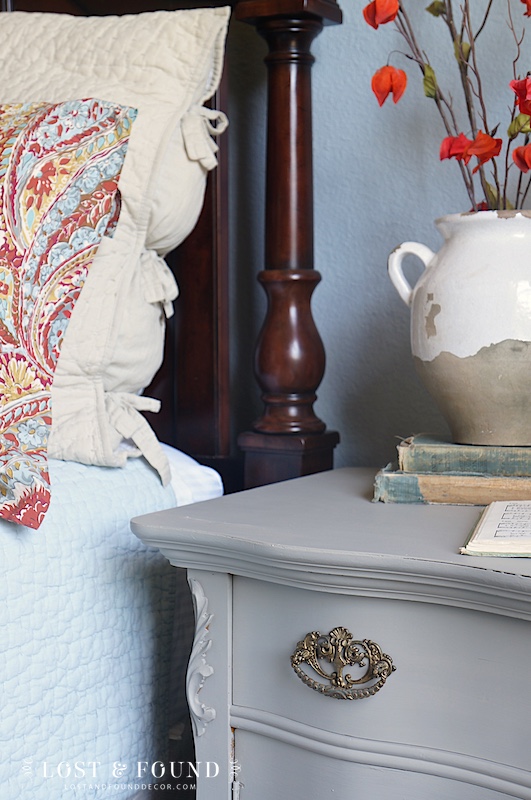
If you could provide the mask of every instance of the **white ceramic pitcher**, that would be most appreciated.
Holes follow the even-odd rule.
[[[389,275],[403,302],[411,308],[411,348],[418,374],[448,422],[455,442],[475,444],[531,445],[531,212],[485,212],[446,215],[435,222],[445,241],[437,254],[421,243],[405,242],[390,255],[388,265]],[[426,267],[415,286],[411,287],[403,271],[403,260],[406,255],[416,255]]]

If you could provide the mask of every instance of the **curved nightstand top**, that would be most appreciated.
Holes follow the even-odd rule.
[[[159,512],[134,519],[131,528],[146,544],[157,547],[173,564],[183,567],[230,573],[314,590],[405,599],[459,606],[527,619],[531,617],[531,559],[463,556],[458,553],[483,508],[461,506],[385,504],[371,502],[375,469],[345,468],[254,489],[202,503]]]

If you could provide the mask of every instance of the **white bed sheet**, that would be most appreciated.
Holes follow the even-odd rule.
[[[223,493],[223,486],[220,475],[214,470],[202,465],[186,454],[167,445],[162,444],[163,449],[167,456],[171,472],[171,483],[176,499],[175,505],[181,506],[206,500],[219,496]]]
[[[0,520],[0,552],[4,576],[0,583],[2,708],[0,719],[0,796],[13,800],[126,800],[136,793],[130,789],[138,772],[137,762],[152,763],[165,757],[168,726],[172,721],[167,718],[173,609],[175,600],[175,572],[158,551],[148,548],[130,532],[129,521],[133,516],[222,494],[221,480],[215,471],[200,466],[187,456],[166,447],[172,468],[173,483],[164,489],[156,472],[142,459],[130,459],[123,469],[92,467],[70,462],[51,461],[52,505],[38,532]]]

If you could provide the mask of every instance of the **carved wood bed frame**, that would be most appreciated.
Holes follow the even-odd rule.
[[[325,368],[325,351],[311,313],[311,295],[320,278],[313,261],[313,209],[311,95],[312,42],[326,23],[341,23],[341,11],[336,0],[207,0],[203,2],[135,0],[0,0],[1,10],[52,11],[86,15],[119,14],[207,5],[232,5],[235,18],[252,24],[267,42],[268,102],[265,244],[265,266],[258,278],[267,295],[268,308],[256,349],[255,372],[264,403],[263,413],[250,431],[239,434],[238,445],[243,453],[244,475],[242,479],[242,457],[231,448],[231,404],[229,378],[228,160],[224,143],[220,141],[219,166],[210,176],[204,209],[194,233],[168,258],[180,287],[180,297],[168,333],[164,366],[147,393],[162,399],[162,412],[149,419],[161,439],[213,466],[222,474],[227,490],[254,486],[332,468],[334,449],[340,437],[314,414],[313,405]],[[215,106],[225,108],[226,82],[222,84]],[[178,336],[181,329],[186,330],[186,338]]]

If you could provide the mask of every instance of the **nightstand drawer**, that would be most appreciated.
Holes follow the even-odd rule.
[[[236,730],[235,748],[241,768],[239,775],[242,785],[240,798],[252,800],[270,800],[277,797],[309,800],[368,798],[391,800],[508,800],[508,794],[487,788],[483,785],[474,785],[465,780],[461,782],[444,775],[390,767],[382,768],[382,763],[362,763],[346,759],[329,758],[325,755],[310,751],[302,745],[257,735],[251,732]],[[518,794],[512,796],[520,800],[529,798],[529,789],[517,787]]]
[[[525,697],[531,652],[531,642],[527,634],[525,621],[433,603],[319,592],[239,577],[233,578],[233,648],[234,656],[233,701],[235,714],[262,720],[273,728],[294,729],[318,738],[329,734],[352,737],[354,748],[369,740],[464,754],[529,769],[529,723]],[[371,639],[393,660],[396,669],[375,696],[347,701],[322,695],[303,683],[291,666],[290,657],[301,640],[312,630],[327,634],[338,625],[348,629],[356,640]],[[345,668],[357,679],[358,666]],[[475,699],[473,716],[470,712],[470,697]],[[331,673],[333,665],[325,664],[325,669]],[[314,672],[317,682],[324,680]],[[497,623],[495,639],[493,621]]]

